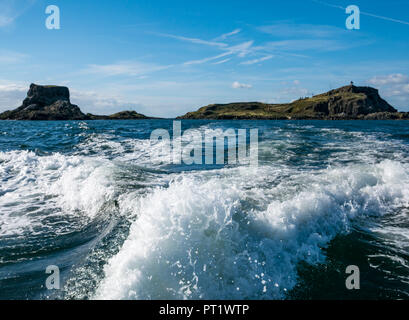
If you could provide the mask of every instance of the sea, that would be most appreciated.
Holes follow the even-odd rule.
[[[165,139],[150,140],[152,132],[157,129],[167,130],[172,138],[174,119],[164,120],[79,121],[0,121],[0,299],[233,299],[270,300],[351,299],[409,299],[409,123],[405,121],[302,121],[181,120],[181,129],[200,135],[210,132],[223,138],[227,129],[258,130],[258,163],[187,164],[162,161]],[[354,276],[354,288],[347,287],[350,275]],[[180,138],[182,147],[190,143]],[[353,265],[354,275],[347,270]]]

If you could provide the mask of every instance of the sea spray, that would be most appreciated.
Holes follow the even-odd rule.
[[[409,136],[407,124],[382,122],[246,121],[183,121],[183,130],[204,136],[206,130],[221,138],[229,127],[237,132],[254,128],[259,130],[259,167],[251,167],[246,164],[198,165],[161,163],[162,140],[151,143],[149,138],[153,129],[164,128],[171,133],[173,120],[150,121],[68,122],[1,122],[0,151],[0,262],[1,298],[56,298],[60,299],[117,298],[251,298],[258,299],[277,298],[305,297],[345,297],[345,268],[352,264],[359,266],[362,280],[359,297],[408,298],[407,283],[409,279],[407,235],[409,206],[408,183]],[[45,270],[51,264],[61,269],[61,289],[51,293],[45,289]],[[181,146],[187,146],[190,141],[181,136]]]
[[[257,189],[257,184],[250,184],[273,168],[260,168],[256,170],[249,170],[239,179],[232,172],[228,175],[207,180],[194,175],[183,176],[172,182],[168,188],[157,189],[153,194],[134,202],[139,216],[131,227],[130,235],[118,254],[112,258],[105,270],[106,277],[102,282],[95,295],[97,299],[248,299],[271,299],[284,298],[286,294],[297,282],[297,265],[301,260],[310,264],[325,263],[325,254],[323,250],[338,233],[347,233],[355,217],[369,215],[382,215],[408,199],[409,185],[406,167],[388,160],[373,166],[356,165],[345,168],[323,170],[317,174],[308,176],[310,185],[298,194],[288,195],[286,200],[276,200],[266,203],[266,210],[245,209],[250,201],[264,201],[263,197],[249,199],[249,189],[243,186],[241,178],[246,180],[248,186]],[[292,176],[293,184],[303,183],[304,176]],[[252,195],[260,195],[254,189]]]

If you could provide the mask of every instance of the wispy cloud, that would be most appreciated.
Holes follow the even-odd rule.
[[[231,55],[236,55],[239,57],[243,57],[252,52],[251,47],[253,43],[253,41],[248,41],[234,46],[230,46],[221,49],[226,52],[224,52],[218,55],[205,58],[201,59],[188,61],[184,63],[184,65],[188,65],[201,64],[212,61]],[[218,64],[221,64],[228,61],[228,60],[224,59],[226,60],[219,61]]]
[[[290,51],[335,51],[348,49],[357,45],[365,45],[369,42],[363,41],[356,43],[347,43],[343,41],[338,40],[326,39],[297,39],[295,40],[286,40],[269,42],[264,45],[264,49],[275,51],[275,50]]]
[[[167,66],[163,66],[154,64],[137,62],[133,61],[123,61],[111,64],[101,65],[92,64],[87,66],[83,71],[83,73],[103,75],[104,76],[116,76],[120,75],[131,76],[142,76],[154,72],[167,69],[171,67],[171,65]]]
[[[0,50],[0,64],[13,64],[20,63],[27,59],[28,57],[28,55],[12,51],[8,51]]]
[[[211,61],[219,59],[232,54],[231,52],[225,52],[225,53],[218,55],[210,57],[197,60],[188,61],[184,63],[184,65],[188,65],[201,64]]]
[[[345,35],[345,30],[330,26],[302,24],[276,24],[258,27],[259,31],[284,38],[277,41],[264,42],[258,45],[254,45],[254,40],[249,40],[236,44],[229,43],[228,38],[231,36],[239,33],[242,29],[236,29],[228,33],[226,33],[210,41],[195,37],[194,38],[176,35],[164,34],[157,34],[159,35],[195,44],[208,46],[219,49],[222,53],[198,59],[189,60],[181,64],[185,66],[203,64],[210,62],[215,65],[224,63],[231,60],[233,57],[242,58],[249,56],[254,57],[238,64],[248,66],[264,62],[275,57],[286,56],[301,57],[297,52],[306,51],[318,51],[325,52],[343,50],[368,44],[368,40],[360,38],[359,41],[346,41],[337,36]],[[222,59],[219,61],[215,60]]]
[[[183,63],[183,65],[188,65],[201,64],[222,58],[231,55],[235,55],[241,58],[257,50],[257,48],[253,46],[254,42],[253,40],[246,41],[235,45],[230,45],[224,42],[221,42],[217,40],[225,39],[232,35],[239,33],[242,29],[237,29],[233,31],[225,34],[224,34],[212,41],[210,41],[198,38],[193,38],[182,36],[169,34],[155,33],[157,35],[175,39],[195,44],[204,45],[217,48],[224,52],[218,55],[213,56],[200,59],[191,60]],[[229,60],[225,59],[216,64],[221,64]]]
[[[388,17],[375,14],[362,11],[360,11],[360,14],[376,18],[401,24],[408,25],[409,25],[409,22],[401,20]],[[319,4],[339,9],[346,10],[346,8],[342,6],[329,3],[323,1],[315,0],[310,0],[312,1]]]
[[[36,0],[23,0],[19,1],[9,0],[2,0],[0,3],[0,27],[5,27],[12,24],[16,19],[20,16],[36,2]]]
[[[231,58],[228,58],[226,59],[212,63],[215,65],[222,64],[227,62],[231,60]]]
[[[252,85],[238,82],[239,81],[235,81],[234,83],[233,81],[232,88],[237,89],[248,89],[252,88]]]
[[[231,32],[223,34],[220,36],[214,39],[215,41],[224,40],[227,38],[237,34],[241,32],[241,29],[236,29]]]
[[[222,42],[214,41],[210,41],[204,40],[197,38],[192,38],[181,36],[169,34],[165,34],[157,33],[157,35],[170,38],[176,39],[182,41],[189,42],[191,43],[204,45],[218,47],[227,47],[227,44]]]
[[[266,55],[268,56],[265,56],[261,58],[245,61],[240,64],[247,65],[251,65],[255,64],[272,59],[275,56],[271,55]]]
[[[257,29],[262,32],[268,34],[278,37],[283,38],[301,37],[324,38],[333,37],[338,35],[342,35],[348,33],[346,29],[339,28],[332,26],[324,25],[302,24],[293,24],[279,22],[271,25],[267,25],[258,27]]]
[[[243,57],[252,52],[253,52],[252,46],[253,46],[254,41],[252,40],[250,40],[234,46],[231,46],[225,49],[226,50],[231,53],[233,54],[237,54],[239,57]]]
[[[352,34],[345,29],[327,25],[300,24],[276,22],[270,25],[261,26],[256,29],[262,32],[274,36],[276,39],[262,45],[260,49],[269,52],[273,52],[280,57],[279,51],[283,51],[287,54],[292,51],[294,52],[305,51],[319,51],[323,52],[336,51],[348,49],[355,47],[367,45],[373,43],[363,33],[356,33]]]
[[[383,85],[400,84],[404,84],[409,83],[409,77],[405,75],[399,73],[397,74],[392,74],[388,75],[376,76],[372,78],[368,81],[370,84],[377,85]]]

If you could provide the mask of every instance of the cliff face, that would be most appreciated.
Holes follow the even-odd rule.
[[[400,119],[408,117],[404,114],[397,117],[397,110],[395,109],[379,96],[378,90],[370,87],[359,87],[352,85],[348,85],[310,98],[300,99],[287,104],[267,104],[256,102],[241,103],[219,104],[211,105],[201,108],[195,112],[190,112],[179,118],[184,119]],[[375,114],[378,115],[375,117],[370,117]]]
[[[67,87],[55,86],[42,86],[34,84],[31,84],[27,96],[20,107],[12,111],[7,111],[1,114],[0,115],[0,119],[19,120],[83,120],[87,117],[83,114],[78,106],[71,104],[69,91]]]
[[[378,90],[370,87],[358,87],[351,85],[333,90],[321,95],[316,96],[317,98],[321,97],[325,99],[321,104],[321,109],[326,115],[334,117],[340,116],[343,117],[356,117],[373,113],[384,112],[398,112],[393,107],[380,97]]]
[[[68,87],[56,86],[43,86],[31,84],[26,98],[23,102],[23,106],[26,107],[32,105],[44,106],[51,105],[58,101],[65,101],[70,103],[70,96]]]

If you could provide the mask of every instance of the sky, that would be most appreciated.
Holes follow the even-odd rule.
[[[257,101],[269,103],[281,103],[324,92],[351,83],[378,88],[382,97],[401,111],[409,111],[409,1],[401,0],[376,1],[298,0],[263,1],[259,0],[222,1],[162,0],[0,0],[0,112],[18,107],[26,95],[30,83],[60,85],[69,86],[71,94],[71,102],[80,106],[83,112],[108,114],[124,110],[134,110],[150,116],[174,117],[208,104],[244,101]],[[46,7],[54,4],[60,9],[60,29],[46,29]],[[350,30],[345,26],[348,15],[345,10],[351,4],[360,8],[360,29]]]

